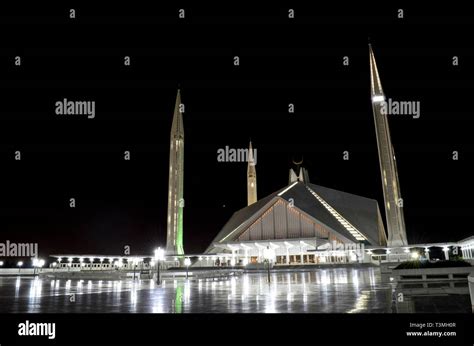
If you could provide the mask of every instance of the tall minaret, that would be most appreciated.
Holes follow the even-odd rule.
[[[183,215],[184,201],[183,197],[184,151],[184,133],[182,113],[182,108],[180,91],[178,88],[174,113],[171,130],[170,141],[169,181],[168,200],[167,233],[166,255],[180,255],[184,254],[183,243]]]
[[[377,141],[384,196],[388,236],[387,243],[390,246],[403,246],[408,244],[406,234],[403,210],[403,201],[401,197],[394,151],[391,141],[387,115],[382,112],[382,107],[385,101],[385,97],[383,91],[371,45],[369,44],[370,65],[371,77],[371,94]]]
[[[257,185],[256,170],[255,165],[256,165],[253,153],[252,144],[250,141],[248,159],[247,181],[248,201],[248,205],[250,205],[256,202],[257,200]]]

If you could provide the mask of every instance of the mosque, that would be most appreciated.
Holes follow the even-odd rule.
[[[385,110],[386,101],[372,48],[369,44],[370,87],[384,199],[385,224],[377,201],[372,199],[310,183],[308,172],[300,163],[290,170],[288,185],[260,199],[257,198],[257,182],[256,157],[251,142],[248,153],[247,187],[248,205],[234,213],[202,254],[185,254],[183,244],[183,221],[184,131],[180,90],[177,94],[170,139],[170,152],[166,253],[165,260],[168,266],[183,266],[188,258],[196,258],[192,266],[246,266],[268,262],[274,265],[297,265],[331,263],[376,263],[407,260],[414,255],[430,258],[430,249],[434,247],[443,249],[445,259],[449,259],[450,251],[459,249],[465,259],[474,259],[474,237],[455,242],[424,244],[408,244],[406,233],[401,195],[394,149],[391,140],[387,115]],[[118,267],[131,268],[139,263],[144,267],[153,267],[153,256],[117,256],[60,254],[51,256],[58,259],[59,267],[87,268],[91,270]]]
[[[288,185],[261,199],[257,200],[257,189],[256,166],[250,154],[248,165],[248,206],[234,213],[206,250],[205,254],[219,256],[225,260],[224,264],[244,264],[264,262],[270,256],[274,263],[287,265],[316,264],[330,262],[366,262],[370,256],[364,248],[394,246],[398,247],[407,245],[401,197],[395,160],[395,154],[391,141],[386,113],[382,112],[385,99],[372,49],[369,45],[371,80],[371,93],[381,173],[383,177],[383,187],[387,228],[386,232],[377,200],[367,198],[310,183],[308,171],[300,164],[290,170]],[[200,264],[204,265],[207,260],[202,260]]]

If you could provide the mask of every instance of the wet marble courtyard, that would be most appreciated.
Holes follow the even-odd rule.
[[[241,276],[219,281],[184,279],[165,279],[159,288],[152,280],[133,281],[129,280],[97,281],[93,280],[50,280],[35,278],[0,278],[0,311],[5,312],[112,312],[165,313],[210,312],[220,313],[253,312],[391,312],[391,287],[380,282],[380,278],[373,269],[353,269],[341,268],[306,272],[276,272],[271,274],[271,281],[269,285],[266,273],[245,274]]]
[[[241,276],[219,281],[200,279],[165,279],[159,287],[151,280],[55,280],[26,277],[0,277],[0,312],[39,313],[368,313],[389,313],[396,312],[393,301],[393,284],[382,282],[379,270],[372,268],[334,268],[309,271],[288,272],[280,271],[271,273],[271,283],[268,283],[267,273],[246,273]]]

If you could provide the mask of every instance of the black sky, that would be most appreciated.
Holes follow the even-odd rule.
[[[393,116],[389,118],[399,171],[409,242],[457,241],[472,234],[468,219],[474,210],[472,183],[473,140],[471,123],[474,68],[473,18],[462,9],[446,9],[405,7],[405,20],[396,19],[396,7],[311,8],[290,6],[186,7],[187,20],[176,19],[177,6],[156,9],[120,7],[77,7],[78,19],[67,20],[68,7],[47,8],[40,6],[25,9],[3,7],[1,20],[6,35],[2,41],[0,52],[1,123],[0,128],[0,160],[3,174],[0,198],[0,240],[39,242],[40,253],[122,253],[124,245],[130,245],[133,253],[150,253],[155,246],[165,244],[170,126],[177,88],[180,84],[185,111],[184,245],[186,252],[202,252],[234,211],[246,206],[246,164],[217,162],[217,149],[226,147],[245,148],[250,138],[258,151],[257,177],[259,197],[263,197],[286,185],[292,157],[303,157],[313,183],[376,199],[383,205],[372,111],[369,96],[368,36],[373,46],[385,93],[393,99],[421,101],[421,117]],[[96,118],[55,115],[54,102],[64,99],[96,101]],[[285,15],[288,7],[295,7],[296,18],[290,22]],[[13,66],[13,56],[22,55],[22,67]],[[14,150],[22,150],[22,162],[14,161]],[[130,67],[122,66],[125,54],[133,59]],[[132,158],[129,162],[123,160],[123,150],[130,150]],[[78,207],[70,209],[67,201],[74,196]],[[289,103],[295,103],[296,114],[286,112]],[[342,66],[342,56],[350,57],[350,67]],[[233,67],[233,56],[240,56],[241,66]],[[452,66],[452,56],[459,56],[460,66]],[[459,151],[459,161],[451,160],[453,150]],[[350,154],[350,161],[341,160],[346,149]]]

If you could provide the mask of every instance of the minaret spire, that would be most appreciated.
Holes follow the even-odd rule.
[[[385,99],[373,51],[369,43],[370,70],[371,76],[371,94],[377,141],[384,196],[388,237],[387,241],[389,246],[403,246],[408,244],[406,234],[403,210],[403,201],[401,197],[394,151],[391,140],[387,115],[382,110]]]
[[[247,181],[247,185],[248,205],[250,205],[256,202],[257,200],[257,185],[256,170],[255,166],[256,164],[253,152],[252,143],[250,140],[249,149],[248,160]]]
[[[168,205],[167,228],[167,236],[166,253],[169,255],[180,255],[184,254],[183,243],[183,210],[184,206],[183,191],[184,157],[184,134],[183,119],[182,115],[184,106],[181,102],[180,90],[178,88],[170,136],[170,150],[169,173]]]
[[[384,96],[384,95],[379,75],[374,55],[371,44],[369,43],[370,68],[371,76],[371,93],[372,99],[375,95],[375,97],[380,96]]]

